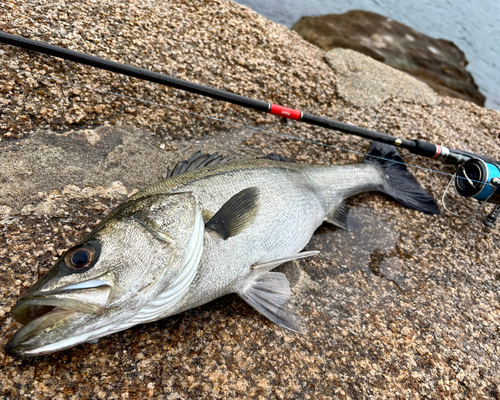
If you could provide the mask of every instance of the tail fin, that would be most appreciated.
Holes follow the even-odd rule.
[[[410,174],[396,148],[390,145],[374,142],[365,161],[367,163],[375,164],[382,169],[385,175],[386,181],[381,191],[390,196],[402,204],[408,207],[422,212],[426,214],[439,214],[440,212],[435,200],[423,189],[415,178]]]

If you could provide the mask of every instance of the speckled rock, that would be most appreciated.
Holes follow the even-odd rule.
[[[95,196],[95,190],[90,188],[97,183],[111,193],[126,195],[123,187],[138,188],[165,178],[167,168],[180,159],[187,159],[196,149],[211,153],[224,148],[218,135],[209,140],[204,140],[202,149],[194,140],[188,144],[179,141],[176,145],[175,157],[154,145],[155,139],[149,131],[141,131],[136,129],[113,127],[109,125],[94,129],[71,130],[64,133],[59,133],[48,130],[35,131],[28,137],[12,146],[12,142],[0,142],[0,175],[2,204],[13,212],[25,215],[43,208],[45,214],[53,214],[59,207],[49,202],[39,203],[40,198],[50,191],[56,191],[69,195],[78,193],[85,197]],[[231,139],[231,134],[225,132],[223,136],[226,147]],[[240,141],[243,136],[241,129],[238,133]],[[78,188],[86,188],[81,194]]]
[[[447,205],[462,218],[445,213],[431,217],[409,210],[378,194],[365,194],[349,201],[354,214],[362,223],[361,229],[348,233],[323,225],[306,248],[322,250],[318,257],[285,266],[296,291],[295,303],[310,332],[306,335],[295,334],[270,323],[236,296],[228,296],[171,318],[139,326],[63,352],[32,359],[12,359],[0,350],[0,397],[19,399],[116,399],[253,398],[257,399],[402,398],[500,398],[500,269],[498,265],[500,230],[483,227],[481,220],[489,210],[473,202],[447,195]],[[31,72],[26,74],[0,68],[1,133],[0,166],[0,347],[19,326],[8,312],[17,299],[56,259],[129,194],[158,179],[170,164],[198,149],[217,150],[237,158],[258,157],[274,152],[303,163],[343,163],[360,161],[362,156],[253,130],[257,127],[364,153],[369,145],[363,140],[295,123],[282,124],[279,120],[202,98],[0,45],[1,64]],[[393,96],[372,107],[354,107],[336,93],[337,73],[325,63],[325,52],[301,40],[297,35],[228,0],[187,2],[150,0],[134,3],[77,1],[67,2],[4,0],[0,6],[0,29],[267,100],[402,137],[418,138],[499,158],[500,113],[458,100],[443,97],[435,105]],[[412,167],[413,174],[435,198],[441,197],[450,176]],[[153,104],[51,81],[34,73],[159,103]],[[453,169],[404,153],[405,160],[412,165],[453,173]],[[243,127],[180,112],[175,108],[248,125]]]
[[[309,16],[303,17],[291,28],[299,33],[302,37],[326,51],[336,48],[352,49],[407,73],[423,81],[440,94],[472,101],[479,105],[484,106],[485,97],[480,91],[471,74],[466,69],[468,62],[464,54],[453,42],[442,39],[435,39],[415,30],[408,26],[376,13],[360,10],[353,10],[343,14],[332,14],[320,16]]]
[[[380,104],[391,97],[431,105],[438,103],[438,96],[429,86],[405,73],[398,71],[360,53],[347,49],[334,49],[325,54],[326,61],[335,71],[337,75],[336,87],[338,95],[353,105],[360,107],[372,107]]]

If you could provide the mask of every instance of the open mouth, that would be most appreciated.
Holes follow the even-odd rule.
[[[32,321],[57,308],[56,306],[42,305],[34,305],[26,308],[24,314],[16,316],[16,320],[24,325],[25,325]]]
[[[78,314],[88,314],[99,315],[104,312],[111,291],[111,287],[107,285],[102,285],[97,287],[89,288],[64,289],[53,293],[34,295],[21,298],[11,310],[14,318],[24,326],[11,337],[5,348],[8,355],[13,356],[39,355],[45,352],[36,350],[36,354],[32,354],[38,347],[42,347],[49,343],[58,341],[62,339],[61,329],[67,319]]]

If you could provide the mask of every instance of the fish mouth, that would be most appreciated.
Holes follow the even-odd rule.
[[[97,287],[77,288],[72,289],[71,287],[60,289],[56,292],[33,294],[23,297],[12,307],[11,312],[16,320],[24,326],[13,335],[5,346],[5,350],[8,355],[13,357],[36,356],[59,350],[50,350],[57,346],[57,342],[61,341],[61,334],[54,334],[60,327],[67,331],[69,327],[62,327],[72,316],[88,314],[99,315],[103,313],[111,292],[111,286],[103,284]],[[62,338],[64,342],[70,340]]]

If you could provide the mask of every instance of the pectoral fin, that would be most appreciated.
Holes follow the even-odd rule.
[[[252,224],[257,214],[259,207],[259,192],[257,187],[250,187],[239,192],[229,199],[206,224],[204,228],[213,230],[219,234],[225,240],[232,236],[234,236],[241,232]]]
[[[288,301],[292,295],[289,282],[283,273],[263,271],[257,271],[250,276],[240,292],[238,294],[251,306],[273,322],[288,329],[301,333],[306,333],[299,315],[294,311],[292,306]]]

